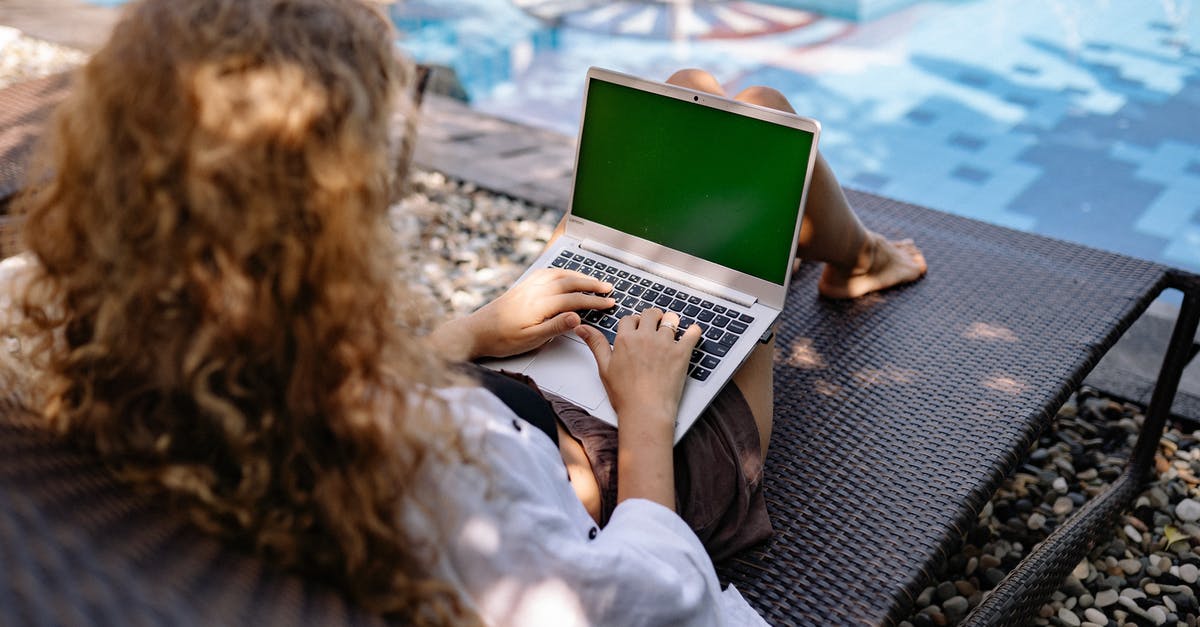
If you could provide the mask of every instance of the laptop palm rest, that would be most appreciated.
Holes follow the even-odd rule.
[[[607,397],[604,387],[598,376],[594,357],[587,346],[573,337],[559,336],[552,340],[538,351],[531,364],[524,369],[524,373],[540,384],[551,382],[557,383],[557,388],[548,390],[566,398],[585,409],[592,410],[605,401]]]

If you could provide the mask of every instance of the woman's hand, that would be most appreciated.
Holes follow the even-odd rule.
[[[618,418],[618,502],[629,498],[647,498],[670,508],[675,508],[672,452],[676,417],[691,353],[700,339],[702,330],[698,325],[691,325],[677,342],[675,338],[679,315],[649,309],[624,318],[618,323],[616,339],[611,349],[604,335],[590,327],[580,326],[575,331],[588,345],[596,359],[598,371]]]
[[[617,326],[617,336],[611,350],[604,335],[595,329],[585,326],[577,328],[576,332],[588,345],[596,359],[598,371],[608,393],[609,400],[619,417],[628,414],[643,414],[650,410],[655,414],[668,414],[673,425],[681,394],[691,353],[700,339],[702,329],[697,325],[691,325],[679,340],[675,340],[679,316],[673,312],[663,313],[660,309],[652,308],[621,319]]]
[[[518,354],[537,348],[554,337],[578,327],[581,323],[577,310],[608,309],[616,304],[612,298],[597,296],[586,292],[605,294],[611,292],[612,285],[580,273],[561,269],[539,269],[495,300],[466,317],[441,325],[430,338],[446,357],[453,359],[473,359],[481,357],[505,357]]]

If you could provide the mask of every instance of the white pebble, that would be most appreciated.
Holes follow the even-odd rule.
[[[1175,516],[1184,522],[1195,522],[1200,520],[1200,501],[1191,498],[1187,498],[1180,501],[1175,508]]]
[[[1178,577],[1189,584],[1195,584],[1200,578],[1200,568],[1193,564],[1185,564],[1178,567]]]
[[[1066,608],[1064,608],[1059,610],[1057,616],[1062,623],[1071,627],[1081,627],[1081,621],[1077,615],[1072,611]]]
[[[1095,596],[1095,603],[1096,607],[1104,608],[1116,604],[1119,597],[1118,591],[1112,589],[1108,589],[1098,592]]]
[[[1130,600],[1145,599],[1146,595],[1142,591],[1132,588],[1125,588],[1120,592],[1120,597],[1125,598]]]
[[[1052,484],[1053,489],[1061,493],[1065,493],[1068,489],[1068,485],[1066,479],[1062,477],[1057,477]]]
[[[1131,525],[1127,524],[1124,527],[1125,534],[1132,542],[1139,544],[1142,542],[1142,536],[1140,532],[1135,528]]]
[[[1102,625],[1107,624],[1107,616],[1102,612],[1094,608],[1088,608],[1085,612],[1085,616],[1089,622]]]

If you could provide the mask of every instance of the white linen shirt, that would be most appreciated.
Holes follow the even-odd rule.
[[[430,467],[423,471],[413,498],[425,505],[405,508],[405,522],[415,537],[440,548],[431,566],[431,574],[454,584],[489,624],[522,626],[615,625],[625,626],[698,625],[765,625],[732,585],[721,591],[712,562],[698,538],[674,511],[646,499],[628,499],[617,506],[605,528],[599,530],[573,491],[558,449],[547,435],[514,414],[504,403],[482,388],[457,388],[438,392],[462,429],[468,449],[478,451],[477,463]]]

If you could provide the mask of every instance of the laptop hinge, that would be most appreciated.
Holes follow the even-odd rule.
[[[692,289],[710,294],[733,302],[746,307],[752,306],[757,300],[756,298],[705,279],[699,278],[664,264],[652,262],[614,247],[589,240],[581,240],[579,244],[580,248],[603,255],[644,271],[649,272],[682,284]]]

